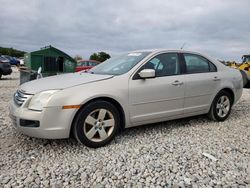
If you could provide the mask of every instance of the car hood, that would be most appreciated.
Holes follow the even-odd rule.
[[[88,83],[95,82],[108,79],[113,77],[113,75],[102,75],[98,74],[82,73],[67,73],[69,74],[65,74],[54,76],[48,77],[27,82],[21,85],[19,89],[23,91],[25,93],[31,94],[35,94],[42,91],[49,90],[56,90],[65,89],[71,87]]]
[[[10,63],[10,61],[6,59],[1,59],[0,62],[5,63]]]

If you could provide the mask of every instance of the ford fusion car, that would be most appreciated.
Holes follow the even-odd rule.
[[[243,83],[241,74],[238,70],[230,68],[211,58],[196,52],[177,50],[145,50],[126,53],[122,55],[114,57],[95,67],[88,72],[73,73],[49,77],[36,80],[21,85],[16,92],[10,106],[10,114],[14,127],[24,134],[34,137],[50,139],[55,139],[68,138],[72,133],[79,142],[84,144],[89,147],[100,147],[109,143],[115,136],[119,129],[152,123],[198,115],[207,114],[212,120],[219,121],[223,121],[227,119],[231,111],[232,106],[239,100],[242,94]]]

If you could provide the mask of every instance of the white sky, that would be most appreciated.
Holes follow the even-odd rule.
[[[0,46],[17,48],[21,50],[32,51],[36,50],[47,45],[51,45],[60,49],[73,56],[78,54],[87,59],[92,52],[105,51],[111,54],[115,54],[138,49],[167,48],[174,49],[179,48],[186,42],[185,49],[197,51],[205,53],[217,58],[227,60],[235,60],[240,61],[242,54],[250,54],[250,0],[150,0],[52,0],[0,0],[1,9],[0,14],[0,21],[1,25],[0,34]]]

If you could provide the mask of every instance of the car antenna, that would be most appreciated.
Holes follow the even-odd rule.
[[[180,49],[182,50],[186,44],[186,42],[184,42]]]

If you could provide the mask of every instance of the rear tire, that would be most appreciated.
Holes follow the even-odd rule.
[[[216,95],[210,108],[208,115],[209,118],[215,121],[224,121],[227,119],[231,112],[231,108],[233,103],[233,98],[229,92],[222,90]]]
[[[2,77],[2,73],[0,69],[0,80]]]
[[[248,83],[249,82],[247,77],[247,73],[241,70],[240,71],[240,72],[242,76],[243,83],[243,87],[245,87]]]
[[[120,118],[119,113],[116,107],[112,104],[108,102],[102,100],[98,100],[90,103],[83,107],[79,112],[76,117],[75,122],[73,125],[73,133],[76,139],[81,143],[87,146],[92,148],[96,148],[104,146],[111,142],[117,133],[119,129],[120,125]]]

